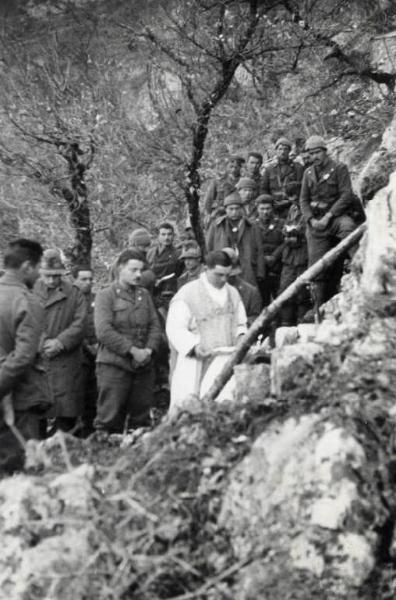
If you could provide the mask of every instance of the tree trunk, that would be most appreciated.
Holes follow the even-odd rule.
[[[67,160],[70,182],[70,187],[65,187],[61,189],[62,195],[66,202],[70,213],[71,223],[75,233],[75,243],[70,252],[71,258],[73,264],[85,264],[89,265],[91,261],[92,237],[87,188],[84,179],[85,172],[89,165],[81,159],[83,153],[77,143],[70,143],[61,155]]]

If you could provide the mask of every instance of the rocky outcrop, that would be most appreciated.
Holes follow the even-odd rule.
[[[90,542],[91,528],[89,524],[89,515],[94,496],[92,485],[93,466],[83,465],[78,468],[54,478],[39,478],[22,475],[0,481],[0,496],[1,512],[0,527],[2,543],[0,549],[0,596],[9,600],[20,600],[24,598],[62,598],[81,597],[83,583],[76,573],[82,573],[90,558]]]
[[[250,558],[250,563],[241,572],[235,587],[235,597],[239,600],[282,598],[293,588],[295,598],[358,598],[380,559],[381,553],[394,552],[388,548],[395,503],[392,499],[390,466],[396,411],[394,392],[396,384],[396,326],[394,316],[396,308],[396,172],[391,178],[389,186],[379,192],[369,206],[367,232],[352,266],[352,271],[343,282],[343,292],[326,305],[325,318],[321,324],[278,329],[271,363],[271,391],[279,404],[288,403],[286,418],[277,419],[257,438],[248,456],[232,471],[220,512],[220,523],[228,530],[236,556],[241,559]],[[293,410],[298,416],[287,417]]]

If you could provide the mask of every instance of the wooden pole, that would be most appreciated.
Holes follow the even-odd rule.
[[[315,263],[304,272],[267,307],[266,306],[250,327],[247,332],[239,342],[205,396],[203,397],[203,401],[209,402],[214,400],[231,377],[233,373],[234,366],[241,362],[244,357],[261,332],[264,326],[268,325],[279,312],[282,307],[304,286],[313,280],[320,274],[333,264],[343,253],[357,243],[362,236],[366,228],[366,224],[363,223],[336,246],[326,253],[320,260]]]

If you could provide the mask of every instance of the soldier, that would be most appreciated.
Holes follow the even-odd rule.
[[[48,408],[51,402],[47,377],[40,355],[41,340],[44,330],[44,309],[30,290],[39,275],[39,266],[43,251],[39,243],[26,239],[19,239],[10,243],[4,254],[4,273],[0,279],[0,458],[0,474],[10,474],[22,468],[24,463],[24,451],[19,440],[15,436],[11,428],[15,427],[25,440],[39,438],[39,415]]]
[[[263,157],[261,153],[255,152],[249,152],[248,157],[246,164],[246,171],[244,176],[254,180],[257,183],[258,193],[260,193],[262,182],[261,170],[263,162]]]
[[[180,250],[174,247],[174,241],[175,233],[173,225],[167,222],[163,222],[158,229],[158,243],[147,252],[147,261],[156,278],[156,282],[154,294],[157,306],[162,308],[166,311],[171,298],[177,290],[177,279],[181,274],[183,270],[183,264],[180,258]]]
[[[177,286],[178,290],[184,285],[198,278],[203,270],[202,258],[202,254],[200,249],[197,244],[191,244],[184,248],[180,257],[184,262],[185,270],[182,274],[177,281]]]
[[[99,346],[97,357],[97,377],[99,391],[97,413],[95,424],[97,429],[110,433],[118,433],[123,431],[126,418],[130,427],[138,427],[151,425],[150,410],[153,406],[155,379],[153,363],[153,355],[156,351],[160,342],[161,332],[158,316],[149,292],[139,285],[144,265],[140,254],[132,250],[124,250],[117,259],[117,279],[109,286],[99,291],[96,296],[94,315],[95,325]]]
[[[83,379],[82,387],[83,391],[82,428],[80,434],[84,437],[89,436],[94,430],[93,424],[96,414],[97,389],[95,369],[95,363],[98,346],[94,324],[94,309],[95,297],[92,291],[93,279],[93,273],[90,265],[78,265],[73,267],[72,272],[74,283],[82,293],[86,304],[87,314],[85,334],[82,345],[83,357],[82,363]]]
[[[249,177],[243,177],[237,182],[236,188],[242,200],[245,214],[248,218],[252,218],[256,216],[256,207],[255,200],[259,194],[259,186],[258,182],[253,179]]]
[[[80,290],[65,277],[66,271],[59,252],[55,249],[49,249],[44,252],[40,278],[35,285],[34,292],[45,308],[45,333],[43,347],[43,353],[48,362],[49,383],[54,404],[53,411],[48,416],[55,416],[55,429],[66,431],[74,429],[78,417],[82,415],[83,410],[82,365],[82,344],[85,334],[86,310],[86,303]]]
[[[349,172],[345,164],[335,162],[328,155],[325,141],[319,135],[313,135],[307,140],[305,147],[310,153],[313,163],[304,173],[301,191],[300,202],[301,210],[307,226],[306,232],[308,247],[309,264],[311,265],[321,258],[324,254],[342,239],[348,236],[357,226],[349,215],[353,207],[353,194]],[[328,300],[339,282],[340,276],[339,269],[332,274],[327,273],[320,276],[316,282],[316,300],[319,305]]]
[[[250,283],[257,286],[260,279],[264,278],[264,267],[262,254],[261,241],[257,226],[250,221],[243,213],[243,204],[238,192],[234,192],[225,198],[224,203],[226,215],[220,217],[213,222],[207,234],[207,248],[209,252],[215,250],[220,250],[225,247],[230,247],[237,251],[240,258],[243,278]]]
[[[139,253],[145,265],[142,272],[140,284],[147,289],[152,295],[154,292],[156,278],[153,271],[149,267],[147,263],[147,253],[151,243],[151,237],[148,231],[144,228],[137,228],[130,233],[128,237],[128,248]],[[110,276],[109,278],[110,282],[114,281],[117,276],[117,258],[110,267]]]
[[[151,244],[151,237],[148,231],[144,228],[138,228],[131,232],[128,237],[128,248],[132,250],[138,251],[141,255],[145,263],[141,276],[140,285],[148,289],[152,295],[154,291],[156,277],[153,271],[149,267],[147,263],[147,254]]]
[[[286,138],[282,137],[277,140],[275,145],[276,153],[276,160],[265,168],[262,180],[261,192],[272,195],[274,199],[274,209],[280,217],[285,218],[291,205],[294,200],[299,198],[301,184],[304,168],[298,163],[290,159],[291,144]]]
[[[237,289],[240,295],[245,308],[248,327],[255,320],[260,313],[262,308],[262,302],[260,294],[256,286],[254,286],[245,281],[241,276],[242,271],[239,258],[234,250],[230,248],[224,248],[223,250],[230,258],[232,262],[232,269],[228,279],[228,283]]]
[[[274,211],[274,201],[273,197],[267,194],[262,194],[256,200],[258,216],[256,221],[261,237],[262,250],[265,264],[265,277],[260,288],[264,306],[266,306],[277,296],[280,281],[281,263],[281,257],[284,244],[284,238],[283,234],[284,220],[279,217]]]
[[[296,278],[306,270],[308,265],[308,259],[307,244],[305,234],[305,223],[301,213],[298,201],[294,201],[290,209],[284,225],[284,242],[281,257],[281,270],[279,292],[280,294],[290,285],[294,282]],[[280,321],[280,326],[293,326],[302,321],[303,316],[310,310],[312,305],[310,295],[308,288],[303,288],[288,302],[284,306],[281,310]]]
[[[217,209],[222,207],[225,196],[233,191],[240,177],[242,165],[245,163],[245,159],[237,154],[229,156],[226,173],[218,179],[213,179],[209,184],[204,195],[203,203],[206,216],[206,226],[208,226],[217,213]]]

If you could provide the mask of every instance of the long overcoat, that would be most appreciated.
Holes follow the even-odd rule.
[[[257,285],[257,278],[263,279],[265,275],[264,254],[263,256],[261,237],[258,229],[256,225],[251,223],[247,218],[243,217],[239,225],[235,250],[237,250],[241,264],[242,272],[242,276],[245,280],[253,285]],[[220,250],[226,247],[234,247],[230,223],[226,216],[219,217],[210,227],[207,236],[207,251]]]
[[[34,291],[45,307],[45,339],[57,338],[62,344],[65,349],[57,356],[48,361],[49,379],[54,405],[52,416],[67,417],[75,417],[81,415],[83,407],[82,364],[82,342],[85,336],[86,318],[86,303],[80,290],[66,279],[62,279],[61,285],[51,293],[40,279],[36,284]]]

